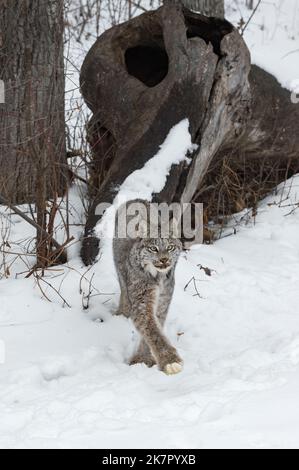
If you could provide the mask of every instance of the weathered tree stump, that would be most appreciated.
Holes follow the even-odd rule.
[[[214,157],[229,149],[237,151],[239,146],[248,151],[259,151],[262,144],[265,152],[275,153],[298,149],[298,135],[293,137],[292,150],[290,148],[290,137],[292,133],[286,130],[288,125],[283,107],[297,113],[290,124],[293,131],[299,112],[274,80],[257,67],[251,72],[249,51],[237,30],[227,21],[196,14],[181,6],[179,2],[168,2],[157,11],[151,11],[107,31],[98,39],[87,55],[81,70],[81,90],[87,104],[93,113],[88,130],[88,136],[92,151],[90,206],[82,248],[82,259],[88,265],[96,259],[99,243],[92,230],[100,218],[95,214],[97,205],[102,202],[112,202],[116,194],[116,188],[135,170],[140,168],[155,155],[172,127],[184,118],[189,118],[192,141],[198,144],[198,149],[192,156],[192,165],[181,164],[173,166],[164,188],[160,194],[155,195],[155,200],[189,202],[202,183],[210,164]],[[273,141],[273,132],[277,133],[281,122],[285,132],[280,132],[279,142]],[[260,96],[271,99],[265,108]],[[274,126],[273,107],[278,118]]]

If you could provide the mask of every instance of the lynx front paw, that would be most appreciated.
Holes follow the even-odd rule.
[[[182,371],[183,367],[183,362],[182,360],[175,349],[176,348],[172,348],[162,353],[160,353],[159,363],[159,367],[161,371],[168,375],[173,375],[178,373]]]
[[[182,363],[174,362],[175,363],[167,364],[165,367],[163,371],[165,374],[169,375],[173,375],[178,373],[182,371],[183,367]]]

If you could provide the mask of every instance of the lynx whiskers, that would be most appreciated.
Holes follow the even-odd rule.
[[[170,343],[163,332],[163,328],[173,294],[174,286],[174,272],[182,247],[181,242],[172,231],[167,238],[158,237],[150,238],[150,216],[145,220],[140,216],[134,219],[139,236],[135,238],[130,237],[122,238],[117,237],[120,214],[122,210],[128,211],[129,206],[133,204],[142,204],[149,216],[150,203],[142,200],[133,200],[120,207],[116,215],[115,234],[113,245],[114,260],[119,280],[121,291],[118,313],[130,317],[141,336],[141,341],[135,354],[131,359],[130,364],[143,363],[150,367],[157,363],[160,370],[168,374],[175,374],[182,370],[182,360],[175,349]],[[126,221],[132,221],[133,216],[129,216]]]

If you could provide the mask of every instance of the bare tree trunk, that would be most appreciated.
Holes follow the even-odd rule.
[[[48,198],[63,192],[66,182],[66,162],[65,139],[64,108],[63,19],[63,0],[21,0],[0,0],[0,79],[5,83],[5,103],[0,105],[0,192],[12,203],[21,203],[33,201],[43,206]]]
[[[183,4],[188,8],[195,11],[205,15],[208,16],[212,16],[222,18],[224,18],[224,0],[183,0]]]

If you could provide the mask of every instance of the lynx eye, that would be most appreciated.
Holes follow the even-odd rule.
[[[153,245],[151,246],[149,246],[148,249],[150,252],[157,253],[158,251],[158,250],[157,246]]]
[[[168,244],[167,251],[170,252],[171,252],[175,250],[175,245],[174,244],[170,244],[169,246]]]

